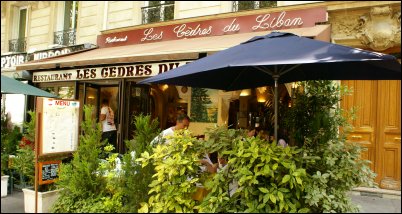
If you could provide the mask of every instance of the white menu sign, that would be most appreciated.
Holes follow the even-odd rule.
[[[42,154],[60,153],[67,152],[71,152],[76,151],[78,146],[79,124],[79,108],[80,104],[79,101],[71,100],[66,100],[47,98],[43,98],[42,129]]]

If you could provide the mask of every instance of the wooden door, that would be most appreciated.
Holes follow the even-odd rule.
[[[378,152],[377,157],[378,161],[377,166],[378,166],[377,173],[380,180],[379,183],[381,188],[390,189],[401,190],[400,182],[401,180],[401,81],[390,81],[378,81],[378,112],[377,116],[378,124],[378,146],[377,144]]]
[[[400,138],[401,134],[400,129],[401,118],[400,81],[355,81],[349,80],[347,81],[342,81],[342,85],[348,86],[354,90],[352,96],[344,96],[341,105],[342,109],[349,109],[354,106],[357,107],[357,118],[351,122],[354,128],[348,136],[348,141],[356,142],[367,148],[367,151],[363,152],[361,157],[371,161],[371,169],[377,174],[376,181],[382,188],[389,189],[400,189],[400,175],[401,159]]]
[[[375,166],[377,149],[376,146],[376,138],[375,133],[377,122],[376,118],[377,96],[377,81],[357,81],[350,80],[346,81],[342,81],[342,85],[346,86],[353,91],[352,95],[348,96],[344,96],[340,106],[347,111],[353,107],[356,108],[356,119],[349,122],[353,125],[353,130],[348,136],[348,141],[356,142],[368,149],[362,153],[361,158],[372,161],[370,167],[373,171],[377,171]]]

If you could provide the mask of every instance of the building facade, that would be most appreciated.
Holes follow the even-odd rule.
[[[64,2],[46,1],[2,1],[1,26],[2,73],[21,76],[39,87],[57,94],[64,99],[78,99],[83,103],[97,106],[93,116],[98,117],[101,98],[108,97],[111,101],[111,106],[119,117],[117,121],[120,151],[125,149],[123,141],[131,138],[133,128],[130,117],[142,113],[148,113],[160,120],[161,129],[173,125],[176,113],[183,110],[194,119],[189,128],[197,135],[201,135],[206,127],[225,124],[244,128],[264,123],[258,115],[259,101],[265,102],[267,87],[250,90],[253,96],[243,96],[245,91],[226,92],[218,90],[196,89],[178,86],[158,85],[145,86],[135,84],[140,80],[168,70],[240,43],[255,35],[262,35],[271,30],[287,30],[299,35],[343,45],[395,55],[400,61],[400,2],[394,1],[328,1],[140,1],[68,1]],[[377,181],[383,188],[400,190],[400,166],[401,160],[400,135],[400,81],[342,81],[341,84],[354,87],[354,94],[341,103],[344,108],[359,106],[358,120],[351,121],[355,128],[349,137],[350,141],[358,142],[369,149],[362,157],[372,161],[372,169],[378,174]],[[281,98],[286,101],[291,91],[291,84],[281,85]],[[208,98],[208,104],[200,103],[198,98]]]

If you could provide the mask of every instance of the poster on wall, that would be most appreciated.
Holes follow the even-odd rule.
[[[44,155],[59,153],[66,153],[76,151],[78,147],[79,125],[79,112],[80,102],[76,100],[67,100],[48,98],[38,98],[37,111],[38,125],[37,125],[39,136],[38,141],[40,146],[39,155],[43,156]]]
[[[191,113],[190,117],[193,122],[198,122],[215,123],[217,122],[218,108],[218,90],[213,89],[197,88],[192,88],[191,93],[191,110],[190,108]]]

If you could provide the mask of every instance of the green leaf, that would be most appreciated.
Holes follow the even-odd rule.
[[[177,213],[183,213],[183,211],[181,207],[182,206],[180,206],[176,204],[175,207],[176,214]]]
[[[279,204],[279,212],[282,212],[283,209],[285,204],[282,200]]]
[[[259,204],[257,207],[258,210],[263,208],[264,206],[265,208],[265,204]]]
[[[140,203],[141,207],[138,211],[140,213],[148,213],[148,204],[144,202]]]
[[[258,189],[262,192],[265,193],[269,193],[268,189],[267,189],[263,187],[259,187]]]
[[[243,157],[250,157],[251,155],[251,153],[247,153],[242,156]]]
[[[291,175],[285,175],[283,178],[281,183],[285,183],[289,181],[291,177],[289,176]]]
[[[153,188],[147,193],[150,194],[151,194],[151,193],[156,191],[155,188]]]
[[[307,213],[311,210],[308,208],[303,208],[299,210],[298,213]]]
[[[290,168],[290,164],[286,162],[281,162],[281,163],[285,168],[289,169]]]
[[[290,192],[290,190],[285,188],[279,188],[278,190],[284,193],[286,193]]]
[[[280,201],[283,201],[284,200],[284,196],[283,196],[282,192],[278,191],[277,194]]]
[[[299,178],[301,177],[295,177],[298,184],[302,185],[302,179]]]
[[[270,199],[275,205],[276,201],[276,197],[272,194],[270,194]]]
[[[148,158],[147,159],[149,158],[149,153],[146,151],[145,151],[140,155],[144,158]]]
[[[269,194],[265,194],[267,195],[264,195],[263,202],[265,205],[266,203],[269,199]]]

